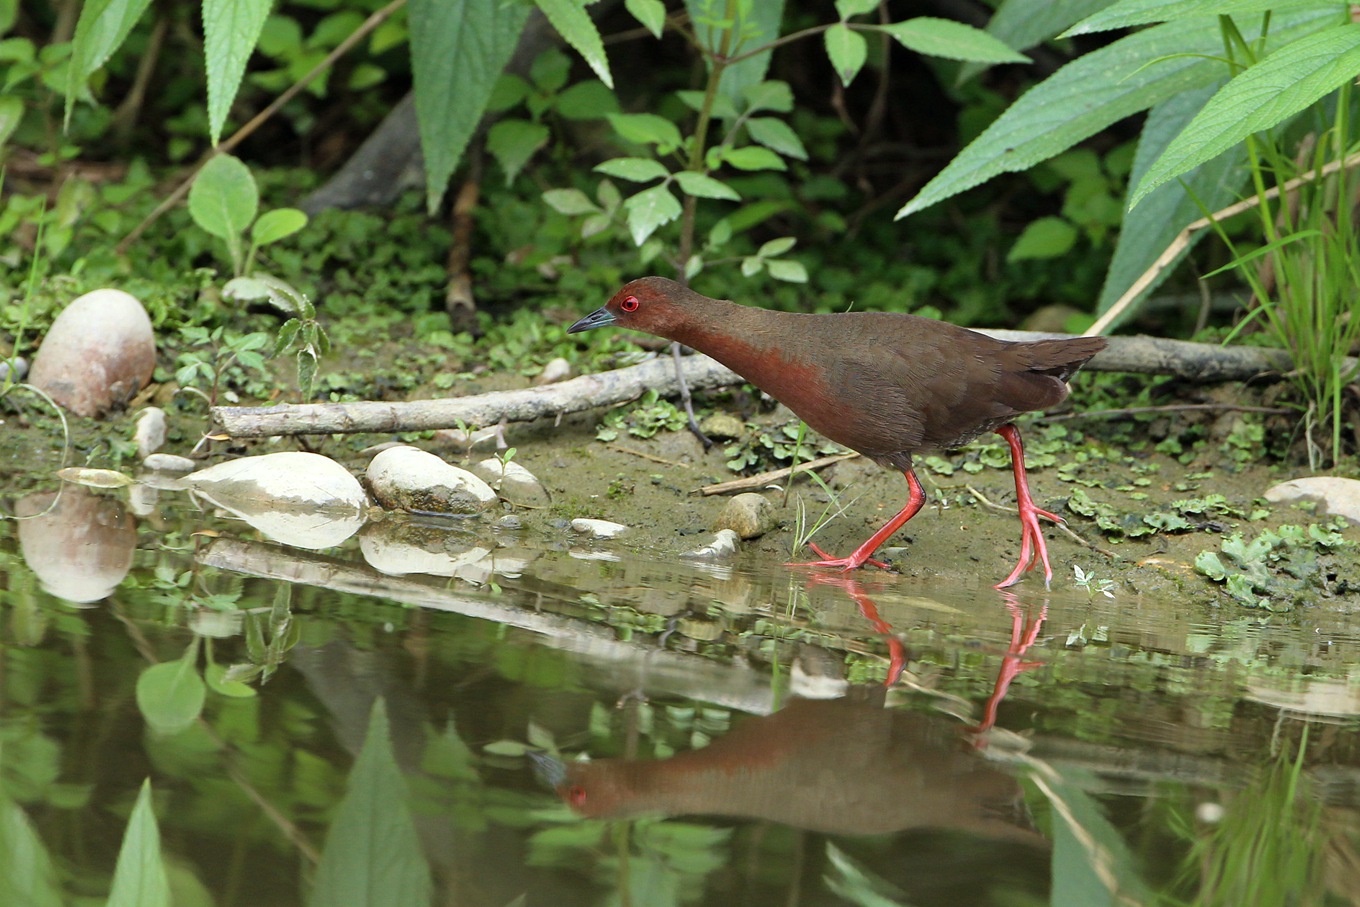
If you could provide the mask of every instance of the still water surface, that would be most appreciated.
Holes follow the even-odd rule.
[[[6,496],[5,510],[31,518],[0,522],[0,905],[127,903],[128,879],[171,888],[175,905],[850,904],[894,905],[1360,904],[1359,644],[1346,615],[1206,609],[1113,588],[1112,598],[1059,577],[1050,595],[1031,577],[1009,594],[865,571],[853,581],[751,560],[722,565],[651,559],[622,545],[471,523],[386,519],[323,551],[287,546],[240,521],[197,509],[184,495],[147,497],[67,486],[60,492]]]

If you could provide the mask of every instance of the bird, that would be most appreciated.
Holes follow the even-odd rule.
[[[567,327],[568,334],[615,325],[682,343],[717,360],[780,402],[821,435],[905,476],[909,491],[907,504],[847,557],[836,558],[809,542],[819,561],[789,565],[853,570],[866,564],[886,569],[887,565],[871,555],[922,508],[926,498],[912,463],[917,452],[958,448],[991,431],[1002,436],[1010,448],[1022,534],[1019,562],[996,589],[1012,586],[1040,560],[1048,587],[1053,574],[1038,518],[1064,523],[1060,517],[1036,506],[1029,490],[1021,435],[1013,420],[1022,413],[1052,408],[1068,397],[1070,376],[1107,345],[1105,337],[1084,337],[1018,342],[1003,341],[950,323],[908,314],[880,312],[810,313],[779,312],[707,297],[671,280],[653,275],[628,282],[603,306]]]

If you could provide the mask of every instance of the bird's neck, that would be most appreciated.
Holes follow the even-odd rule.
[[[798,368],[790,355],[798,345],[798,331],[779,326],[781,322],[798,316],[745,306],[722,300],[704,299],[701,307],[689,307],[691,316],[675,330],[671,338],[709,356],[751,380],[757,376],[774,374],[782,366]]]

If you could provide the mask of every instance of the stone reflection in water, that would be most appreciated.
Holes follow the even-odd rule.
[[[18,534],[23,559],[38,577],[44,591],[74,604],[91,604],[108,597],[127,575],[132,565],[137,538],[135,521],[119,499],[99,494],[83,486],[65,485],[57,491],[27,495],[16,503]]]
[[[557,791],[577,813],[591,817],[625,817],[645,814],[726,816],[775,821],[812,831],[837,834],[884,834],[915,828],[957,829],[992,838],[1045,844],[1029,823],[1017,781],[979,755],[957,721],[883,706],[884,690],[855,688],[849,697],[833,700],[797,700],[770,716],[749,718],[707,747],[660,760],[605,759],[567,764]]]

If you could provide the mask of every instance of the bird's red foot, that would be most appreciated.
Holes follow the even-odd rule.
[[[1043,563],[1045,574],[1045,589],[1051,588],[1052,571],[1038,519],[1041,516],[1059,524],[1065,525],[1065,521],[1059,516],[1036,507],[1031,502],[1027,505],[1022,501],[1019,514],[1022,527],[1022,547],[1018,563],[1009,576],[993,588],[1003,589],[1014,584],[1024,572],[1033,569],[1037,559]]]
[[[847,557],[837,558],[829,555],[813,542],[806,543],[822,560],[811,562],[788,562],[785,566],[815,567],[822,568],[839,568],[845,571],[859,568],[865,564],[869,564],[884,569],[889,569],[888,564],[871,557],[866,553],[861,555],[859,550]]]

